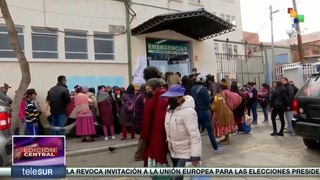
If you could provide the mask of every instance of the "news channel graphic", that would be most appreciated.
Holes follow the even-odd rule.
[[[279,168],[269,167],[254,168],[250,167],[244,168],[219,167],[211,168],[192,167],[176,168],[137,168],[139,167],[131,168],[109,168],[89,167],[87,168],[67,168],[67,177],[148,177],[161,176],[172,177],[177,176],[196,177],[193,179],[207,179],[215,177],[319,177],[320,173],[320,167],[283,167]]]
[[[13,136],[12,138],[13,150],[11,174],[11,177],[18,178],[66,178],[66,149],[65,142],[66,144],[65,136]]]

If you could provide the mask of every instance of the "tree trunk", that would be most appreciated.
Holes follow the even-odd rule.
[[[15,53],[19,63],[21,72],[21,78],[19,86],[15,94],[12,107],[12,117],[11,132],[14,132],[15,130],[18,126],[18,120],[19,122],[18,113],[20,104],[22,100],[23,96],[31,81],[31,78],[29,65],[27,60],[20,46],[15,28],[15,26],[11,16],[7,5],[6,0],[0,0],[0,7],[2,15],[6,23],[8,29],[8,33],[10,44],[14,52]]]

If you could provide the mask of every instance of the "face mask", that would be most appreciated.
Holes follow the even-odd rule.
[[[176,109],[179,105],[177,101],[177,99],[171,98],[173,99],[168,99],[169,107],[170,105],[170,110],[172,110]]]
[[[147,99],[148,98],[152,98],[153,96],[153,92],[151,91],[147,91],[146,94]]]

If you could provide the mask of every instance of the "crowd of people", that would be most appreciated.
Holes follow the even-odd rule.
[[[261,107],[264,117],[263,123],[269,123],[269,112],[271,112],[271,118],[273,129],[271,136],[284,136],[285,120],[286,115],[288,131],[290,135],[295,135],[291,124],[293,99],[298,89],[284,77],[281,81],[274,81],[271,87],[267,84],[263,84],[261,89],[257,90],[254,81],[242,86],[236,81],[229,83],[225,78],[217,82],[213,75],[202,75],[193,67],[191,75],[182,77],[180,73],[167,73],[163,76],[161,72],[155,67],[150,66],[143,70],[146,83],[139,86],[131,84],[126,88],[101,85],[97,87],[97,94],[95,88],[78,85],[74,87],[74,91],[69,92],[67,88],[67,80],[65,76],[58,76],[56,85],[49,90],[45,106],[41,108],[36,98],[37,94],[35,89],[28,89],[20,106],[19,116],[20,120],[20,134],[37,135],[43,133],[39,119],[42,114],[48,118],[52,126],[64,127],[69,124],[75,123],[75,135],[81,137],[83,142],[92,142],[97,135],[103,135],[105,140],[116,139],[115,134],[122,133],[122,140],[127,140],[129,134],[131,139],[136,139],[136,134],[140,134],[138,148],[135,154],[135,161],[144,161],[144,167],[161,167],[166,166],[183,167],[189,161],[195,166],[199,165],[202,149],[200,134],[206,130],[214,152],[223,152],[222,145],[229,145],[231,141],[230,134],[239,133],[250,133],[251,127],[258,124],[258,117],[257,108]],[[12,102],[6,94],[10,86],[6,83],[0,90],[0,98],[4,101]],[[278,133],[276,119],[278,115],[282,126]],[[63,134],[62,131],[51,130],[50,134],[55,135]],[[215,138],[223,138],[218,142]]]

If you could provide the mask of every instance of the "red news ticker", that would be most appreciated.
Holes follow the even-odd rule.
[[[58,148],[56,147],[24,147],[26,148],[22,148],[21,155],[21,157],[54,157],[58,156]]]

